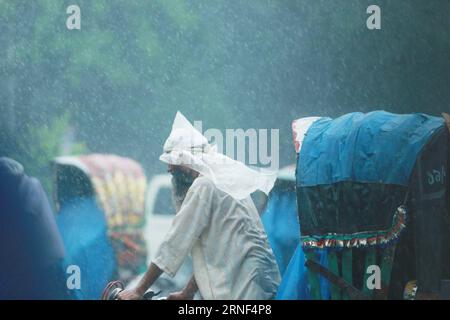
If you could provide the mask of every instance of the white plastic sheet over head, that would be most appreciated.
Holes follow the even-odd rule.
[[[249,168],[244,164],[218,152],[214,146],[210,145],[205,137],[196,129],[192,125],[180,112],[177,112],[175,119],[172,126],[172,130],[164,145],[164,153],[160,156],[160,160],[166,163],[174,165],[182,165],[192,169],[211,180],[217,188],[227,193],[236,199],[244,199],[258,189],[266,194],[268,194],[272,188],[276,179],[276,172],[266,170],[259,168]]]

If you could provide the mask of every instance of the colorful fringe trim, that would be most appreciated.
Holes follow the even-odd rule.
[[[301,239],[302,246],[304,249],[325,248],[354,248],[376,246],[387,246],[397,239],[406,226],[406,217],[407,211],[405,206],[400,206],[397,210],[393,217],[393,224],[388,230],[384,230],[371,232],[362,232],[351,234],[341,234],[331,233],[320,236],[302,236]]]

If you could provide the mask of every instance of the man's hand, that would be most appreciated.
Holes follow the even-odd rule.
[[[194,296],[198,289],[194,276],[192,276],[190,280],[184,289],[181,291],[170,294],[167,298],[167,300],[193,300]]]
[[[162,271],[158,266],[153,263],[151,263],[147,271],[139,282],[136,288],[128,290],[124,290],[118,294],[118,300],[141,300],[145,292],[156,280],[161,275]]]
[[[183,290],[181,291],[172,293],[168,295],[167,300],[193,300],[193,295],[189,294]]]
[[[121,291],[118,295],[118,300],[141,300],[143,295],[137,290],[135,289],[131,289],[129,290],[125,290]]]

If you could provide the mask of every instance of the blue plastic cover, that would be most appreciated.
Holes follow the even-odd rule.
[[[300,245],[297,245],[297,248],[287,268],[285,273],[282,278],[282,281],[279,286],[276,298],[278,300],[305,300],[310,299],[310,296],[308,284],[307,271],[305,265],[305,257],[302,249]]]
[[[310,291],[310,287],[308,279],[308,271],[305,265],[305,257],[304,252],[300,244],[299,244],[289,264],[283,277],[276,296],[276,300],[307,300],[311,299]],[[330,288],[329,281],[320,276],[320,289],[322,300],[330,300]],[[320,259],[320,264],[326,267],[328,266],[327,249],[317,249]]]
[[[262,221],[282,276],[300,240],[300,228],[298,220],[296,198],[296,194],[294,190],[290,191],[285,191],[279,187],[275,187],[270,194],[270,195],[267,207],[262,216]]]
[[[58,226],[64,242],[68,264],[79,266],[81,273],[81,289],[75,290],[78,298],[83,299],[99,299],[108,282],[112,280],[116,269],[116,258],[108,237],[106,221],[103,213],[98,207],[94,198],[75,198],[63,204],[57,219]]]
[[[262,216],[262,220],[278,265],[282,276],[282,281],[279,287],[276,299],[281,300],[305,300],[310,299],[310,295],[307,270],[305,266],[305,256],[300,244],[300,226],[297,213],[296,195],[294,190],[291,191],[275,186],[270,195],[268,204],[266,209]],[[321,292],[323,299],[329,299],[330,294],[328,281],[321,277],[320,281],[321,285]],[[328,266],[327,257],[327,250],[318,250],[320,258],[320,263],[325,266]]]
[[[369,183],[374,182],[388,184],[407,185],[417,157],[423,147],[434,133],[444,125],[444,119],[423,114],[412,114],[402,115],[394,114],[383,111],[376,111],[365,114],[357,112],[347,114],[336,119],[326,118],[320,118],[313,123],[307,132],[299,156],[297,186],[312,186],[324,184],[330,184],[343,181],[365,182]]]

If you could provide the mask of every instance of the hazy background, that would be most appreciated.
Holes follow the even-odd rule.
[[[115,153],[136,159],[145,167],[148,176],[166,169],[158,160],[176,111],[180,110],[191,120],[203,120],[203,128],[276,128],[280,129],[280,163],[285,166],[295,160],[290,127],[292,119],[314,115],[335,117],[348,112],[382,109],[399,113],[422,112],[438,115],[442,111],[450,112],[450,1],[398,0],[385,1],[345,0],[240,0],[195,0],[190,1],[160,0],[119,1],[115,0],[0,0],[0,155],[13,157],[24,163],[28,172],[44,180],[46,187],[50,186],[49,160],[59,154],[91,152]],[[66,25],[66,7],[75,3],[81,7],[81,30],[67,30]],[[381,6],[381,30],[370,31],[366,28],[367,8],[371,3]]]

